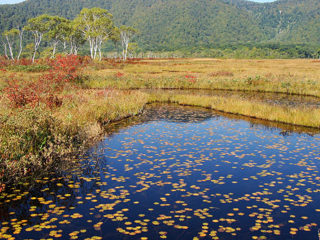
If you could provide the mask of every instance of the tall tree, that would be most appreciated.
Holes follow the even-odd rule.
[[[70,30],[69,29],[70,21],[65,18],[60,17],[56,16],[48,16],[48,21],[47,25],[49,30],[47,31],[45,35],[51,42],[53,50],[52,51],[52,58],[54,58],[58,44],[63,41],[65,36],[71,34]]]
[[[121,55],[119,52],[119,46],[118,48],[120,41],[120,29],[117,27],[115,27],[112,35],[110,38],[110,39],[113,43],[114,44],[114,48],[115,48],[117,52],[116,55],[116,59],[119,55],[119,59]]]
[[[77,55],[78,53],[79,47],[85,43],[86,41],[82,32],[78,27],[76,22],[75,21],[71,21],[69,25],[69,34],[66,34],[66,39],[70,44],[70,50],[69,54],[72,55],[72,54]]]
[[[13,28],[13,29],[5,31],[3,34],[3,38],[4,37],[6,41],[5,46],[5,54],[7,54],[7,46],[9,49],[10,58],[13,60],[15,60],[14,53],[14,47],[17,43],[17,40],[19,43],[19,48],[17,54],[17,60],[19,60],[22,52],[23,46],[23,34],[24,30],[20,28]],[[17,39],[18,36],[18,40]]]
[[[32,33],[34,37],[34,52],[32,58],[32,62],[36,61],[35,60],[36,54],[37,53],[40,46],[40,44],[43,38],[43,35],[47,32],[49,28],[49,23],[48,25],[51,16],[45,14],[34,18],[32,18],[28,20],[28,24],[25,28],[25,30],[32,32]]]
[[[102,57],[101,47],[103,42],[107,41],[111,36],[113,32],[114,28],[113,17],[107,10],[99,8],[93,8],[89,9],[85,7],[80,13],[75,20],[77,24],[78,29],[83,33],[84,37],[88,40],[90,48],[90,54],[92,59],[96,59],[98,53],[99,56],[100,61]]]
[[[133,36],[139,32],[135,29],[131,27],[127,26],[121,26],[120,29],[120,38],[123,51],[122,52],[123,60],[125,61],[127,59],[128,51],[129,44]]]

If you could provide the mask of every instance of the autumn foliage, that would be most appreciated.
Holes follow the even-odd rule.
[[[35,107],[41,103],[43,103],[50,109],[61,106],[63,102],[63,97],[60,96],[65,86],[69,83],[73,84],[76,80],[80,78],[80,68],[85,64],[83,60],[79,57],[74,55],[69,56],[59,56],[53,60],[48,60],[47,63],[51,68],[51,70],[43,74],[35,81],[29,82],[25,82],[18,80],[13,76],[7,82],[7,86],[4,90],[5,94],[6,93],[11,105],[16,108],[20,108],[26,106]]]

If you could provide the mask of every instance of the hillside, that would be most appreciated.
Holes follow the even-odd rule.
[[[19,4],[0,6],[0,31],[23,24],[30,18],[45,13],[72,18],[78,14],[82,8],[95,6],[107,9],[112,13],[117,24],[125,24],[134,26],[142,32],[138,38],[139,45],[145,49],[163,49],[167,50],[193,46],[210,46],[219,44],[276,43],[292,43],[315,44],[320,43],[320,0],[279,0],[276,2],[262,4],[241,0],[123,0],[29,0]]]

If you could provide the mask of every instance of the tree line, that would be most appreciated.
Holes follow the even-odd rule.
[[[63,51],[71,55],[77,55],[80,47],[88,43],[90,52],[90,58],[102,60],[102,48],[103,44],[110,40],[117,46],[121,45],[122,51],[122,59],[127,60],[129,45],[133,37],[139,32],[132,27],[123,25],[119,27],[115,26],[113,19],[113,15],[106,10],[101,8],[83,8],[78,16],[71,20],[62,17],[45,14],[29,19],[26,26],[14,28],[4,31],[2,35],[2,42],[5,57],[14,60],[20,60],[24,45],[24,32],[30,32],[33,39],[32,46],[32,61],[34,62],[41,46],[41,43],[45,42],[51,46],[51,57],[54,58],[57,52],[59,43]]]

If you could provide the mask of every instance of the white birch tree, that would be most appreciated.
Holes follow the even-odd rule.
[[[7,52],[7,48],[9,48],[9,54],[11,59],[14,60],[16,59],[19,60],[23,49],[23,31],[25,30],[18,28],[13,28],[15,29],[8,30],[3,33],[3,37],[4,37],[6,42],[4,46],[5,48],[5,54],[8,58]],[[14,48],[17,47],[18,44],[18,50],[15,51]],[[14,52],[18,52],[17,53],[16,57],[14,56]]]
[[[80,47],[82,45],[86,42],[86,40],[83,35],[81,31],[79,30],[76,22],[74,21],[69,21],[66,27],[62,29],[64,30],[63,34],[64,50],[66,49],[68,42],[70,45],[70,49],[68,54],[71,55],[77,55]]]
[[[137,34],[138,32],[137,30],[131,27],[127,26],[121,26],[120,29],[120,39],[123,51],[122,52],[123,60],[126,61],[128,53],[128,49],[130,41],[131,41],[133,36]]]
[[[89,9],[85,7],[80,13],[75,20],[77,27],[82,33],[85,38],[89,43],[90,51],[90,55],[92,59],[96,59],[99,54],[100,61],[102,58],[102,44],[109,39],[112,35],[114,29],[113,18],[111,14],[107,10],[99,8],[93,8]]]
[[[46,37],[48,37],[49,40],[51,40],[52,49],[52,53],[51,58],[54,58],[56,52],[57,46],[59,43],[61,39],[60,18],[56,16],[55,17],[51,17],[49,23],[49,29],[51,29],[47,32]]]
[[[32,62],[36,61],[35,60],[36,54],[38,51],[42,40],[44,35],[48,30],[49,28],[48,24],[50,17],[50,16],[45,14],[40,16],[39,16],[28,20],[28,24],[25,28],[25,30],[29,31],[33,34],[34,40],[34,52],[32,58]]]
[[[52,54],[51,58],[54,58],[57,50],[57,47],[60,42],[64,42],[64,38],[71,33],[69,29],[70,21],[64,18],[56,16],[49,16],[48,19],[48,29],[49,29],[45,35],[51,42],[52,48]]]

